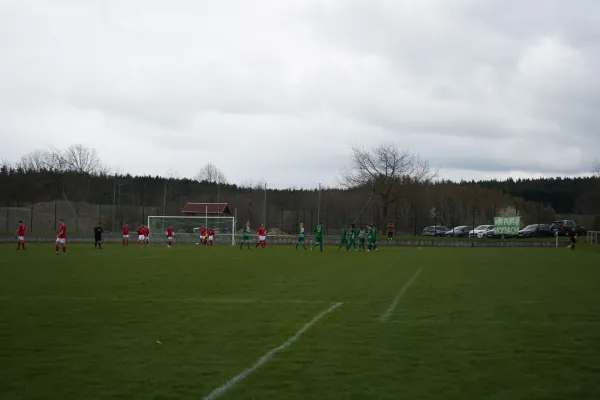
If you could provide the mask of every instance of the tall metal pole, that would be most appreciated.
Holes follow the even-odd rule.
[[[162,230],[164,233],[166,229],[165,224],[164,215],[165,217],[166,208],[167,188],[167,182],[165,179],[164,184],[163,202],[162,211],[162,217],[163,215],[162,222]]]
[[[264,205],[263,220],[263,224],[266,228],[267,222],[267,186],[265,181],[264,188]]]
[[[217,202],[218,208],[220,211],[220,181],[221,180],[217,179]]]
[[[321,183],[319,183],[318,186],[318,203],[317,208],[318,206],[317,215],[317,222],[316,220],[317,225],[319,225],[321,221],[320,212],[321,194]]]
[[[114,179],[113,194],[113,199],[112,216],[112,220],[111,231],[115,232],[115,218],[116,198],[116,189],[117,185],[116,178],[116,174]]]
[[[163,209],[162,212],[163,218],[165,215],[166,206],[167,190],[167,182],[165,179],[164,184],[163,202],[162,209]]]

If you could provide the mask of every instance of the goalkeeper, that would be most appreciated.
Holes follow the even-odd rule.
[[[337,250],[339,253],[340,248],[345,247],[346,247],[347,252],[348,250],[347,231],[345,226],[342,226],[340,232],[340,239]]]
[[[356,237],[358,233],[358,231],[356,228],[355,224],[351,224],[350,235],[350,237],[347,246],[347,250],[348,252],[352,246],[356,252],[357,250],[356,241]]]

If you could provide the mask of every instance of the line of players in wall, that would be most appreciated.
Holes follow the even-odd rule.
[[[353,247],[355,251],[377,251],[377,229],[371,224],[357,229],[353,223],[350,227],[342,226],[340,240],[337,250],[344,248],[349,252]],[[56,237],[55,254],[59,255],[59,248],[62,247],[63,254],[67,253],[66,240],[67,229],[64,220],[60,219],[58,233]],[[214,245],[215,229],[202,225],[199,229],[199,240],[196,245],[202,244],[210,246]],[[150,245],[150,228],[146,225],[139,225],[137,229],[138,245],[144,247]],[[325,228],[321,221],[314,230],[315,238],[311,251],[318,246],[321,252],[323,251]],[[17,229],[17,250],[25,250],[25,239],[27,228],[20,220]],[[255,248],[266,248],[267,240],[267,230],[262,223],[257,230],[257,238]],[[305,229],[304,224],[300,222],[297,234],[296,251],[300,245],[304,250],[308,250],[305,244]],[[248,222],[243,231],[240,249],[243,249],[245,244],[251,251],[251,230]],[[94,229],[94,245],[98,248],[102,248],[103,227],[99,223]],[[126,223],[122,230],[122,245],[129,246],[130,227]],[[170,224],[165,232],[167,239],[167,247],[172,247],[174,235],[174,227]],[[366,239],[368,247],[364,248]]]

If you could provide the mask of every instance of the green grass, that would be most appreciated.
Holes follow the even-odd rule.
[[[290,346],[280,352],[221,397],[231,399],[600,399],[600,250],[583,247],[573,252],[563,248],[383,248],[377,253],[338,253],[330,246],[325,253],[296,251],[290,245],[251,251],[228,247],[175,246],[171,249],[156,245],[145,249],[108,245],[101,252],[86,245],[72,245],[67,256],[54,256],[52,244],[31,244],[27,252],[16,252],[11,244],[0,247],[0,399],[200,399],[284,342],[320,313],[339,301],[343,304],[317,322]],[[379,321],[401,289],[421,268],[420,275],[406,291],[385,322]]]

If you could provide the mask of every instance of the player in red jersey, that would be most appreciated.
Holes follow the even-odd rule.
[[[150,231],[148,226],[147,225],[143,227],[144,239],[144,245],[149,245],[149,235]]]
[[[129,240],[129,232],[130,228],[128,224],[125,224],[122,231],[123,236],[122,243],[124,245],[128,246]]]
[[[214,238],[215,232],[214,228],[210,228],[208,231],[208,243],[211,247],[214,243]]]
[[[255,245],[256,248],[260,246],[264,249],[266,245],[266,229],[264,226],[264,224],[261,224],[257,231],[258,236],[258,240],[256,246]]]
[[[62,251],[65,255],[66,253],[66,226],[63,220],[61,218],[60,220],[59,231],[57,236],[55,248],[55,254],[58,255],[59,253],[59,244],[63,245],[62,246]]]
[[[21,220],[19,223],[17,230],[17,238],[18,236],[17,245],[17,250],[21,249],[25,250],[25,245],[26,227]]]
[[[206,228],[203,224],[200,228],[200,243],[205,245],[206,243],[206,232],[207,234]]]
[[[172,245],[173,235],[173,228],[171,224],[166,230],[167,237],[168,243],[168,245],[169,249]]]
[[[144,242],[144,230],[143,225],[139,225],[137,229],[138,240],[138,244],[141,246],[143,246]]]

